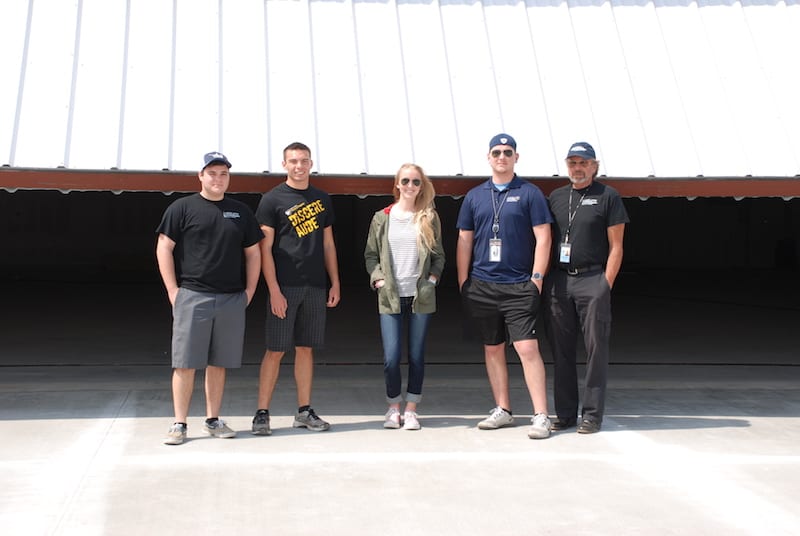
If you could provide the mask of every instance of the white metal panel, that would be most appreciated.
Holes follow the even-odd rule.
[[[720,65],[709,35],[706,22],[711,14],[704,15],[705,11],[693,4],[687,6],[665,6],[658,11],[665,34],[677,80],[697,147],[701,165],[695,174],[708,176],[745,174],[750,169],[740,132],[735,119],[736,109],[726,85],[722,79],[723,70]],[[722,10],[730,9],[726,6],[710,6],[718,14],[722,14]]]
[[[689,176],[698,169],[699,163],[694,142],[661,30],[656,9],[651,2],[634,3],[624,0],[614,0],[613,11],[622,50],[635,99],[631,102],[642,126],[641,135],[645,144],[650,165],[649,175],[655,175],[656,171],[663,176]],[[621,146],[617,158],[606,168],[611,173],[621,175],[633,172],[642,175],[645,167],[627,169],[619,166],[619,159],[627,159],[628,155]],[[615,136],[627,144],[628,133],[620,132]]]
[[[173,108],[174,118],[172,168],[180,170],[198,170],[202,165],[202,154],[222,148],[220,99],[221,43],[219,0],[177,0],[176,28],[174,104]]]
[[[525,3],[498,0],[494,2],[487,2],[485,7],[486,29],[496,91],[498,123],[492,124],[490,114],[486,123],[468,131],[465,124],[462,144],[465,154],[480,162],[484,173],[488,173],[489,169],[485,158],[489,148],[488,141],[493,135],[504,131],[515,137],[520,155],[517,172],[522,175],[530,175],[550,163],[554,155],[550,127],[537,59],[534,37]],[[545,48],[548,44],[537,43]]]
[[[0,5],[4,26],[0,64],[6,76],[0,92],[0,151],[12,166],[195,170],[204,151],[222,149],[232,158],[237,171],[280,171],[281,149],[293,140],[311,145],[318,173],[393,174],[403,161],[417,161],[431,174],[486,175],[486,140],[504,130],[516,136],[522,156],[518,170],[524,176],[564,174],[563,155],[571,142],[583,139],[594,144],[602,161],[601,172],[616,176],[788,176],[800,174],[800,105],[795,95],[800,79],[794,56],[800,48],[800,5],[794,0],[525,0],[132,0],[8,0]],[[26,48],[29,9],[31,38]]]
[[[119,166],[117,155],[119,137],[120,107],[122,89],[125,28],[125,4],[103,0],[83,0],[80,18],[80,38],[76,68],[76,82],[71,127],[68,138],[67,167],[84,168],[110,168]]]
[[[504,130],[495,78],[495,73],[489,46],[483,7],[481,3],[443,2],[441,10],[444,36],[452,88],[452,103],[455,118],[457,150],[455,154],[446,155],[451,167],[444,172],[448,174],[466,173],[470,170],[480,169],[480,173],[486,173],[487,142],[495,134]]]
[[[173,3],[162,0],[136,0],[131,2],[128,23],[128,39],[126,51],[125,80],[122,99],[121,136],[119,155],[119,168],[139,170],[159,170],[171,167],[172,82],[173,38]]]
[[[319,145],[316,149],[318,167],[328,173],[366,173],[360,78],[351,1],[341,2],[312,2],[311,7],[312,52],[314,60],[316,124]],[[374,46],[380,47],[382,43],[378,42]]]
[[[73,67],[76,34],[78,2],[64,2],[60,0],[37,0],[33,5],[29,50],[24,83],[24,93],[21,104],[19,128],[17,135],[16,153],[11,157],[11,165],[25,167],[57,167],[65,165],[65,155],[68,132],[68,117],[72,93]]]
[[[0,4],[0,18],[3,22],[3,29],[0,33],[0,70],[3,74],[3,81],[0,85],[0,165],[11,164],[14,145],[18,98],[25,88],[20,82],[23,71],[26,66],[24,62],[27,27],[28,9],[28,2],[24,0],[8,0]]]
[[[603,169],[615,174],[626,175],[635,171],[647,175],[653,173],[649,154],[636,104],[636,97],[633,91],[611,4],[605,2],[600,5],[586,5],[578,0],[576,8],[570,0],[570,13],[576,44],[580,54],[581,65],[597,133],[593,144],[598,146],[599,158],[603,163]]]
[[[581,60],[570,17],[571,11],[567,3],[559,0],[536,0],[528,6],[528,18],[533,38],[545,107],[547,111],[549,129],[546,133],[550,138],[550,155],[543,154],[532,174],[551,176],[561,172],[564,158],[570,144],[576,141],[597,142],[597,131],[588,96],[587,88],[583,75]],[[603,148],[598,143],[593,143],[599,151]]]
[[[311,50],[311,31],[307,2],[291,1],[267,1],[266,5],[267,13],[268,87],[268,117],[271,135],[269,153],[270,163],[268,167],[270,171],[282,171],[282,149],[292,142],[300,141],[310,146],[315,163],[314,170],[318,169],[317,148],[318,143],[314,88],[314,65]]]
[[[780,129],[779,123],[769,119],[775,115],[768,112],[772,105],[761,67],[756,56],[751,37],[742,15],[741,5],[737,2],[725,2],[721,5],[717,0],[710,4],[705,0],[699,0],[703,22],[707,34],[719,80],[722,86],[737,144],[742,149],[742,160],[736,170],[729,168],[723,160],[715,161],[713,166],[707,172],[712,175],[729,173],[752,174],[758,155],[769,154],[769,148],[785,141],[784,136],[774,136]],[[775,174],[774,159],[765,159],[760,166],[765,174]],[[773,132],[770,140],[763,136],[763,132]],[[787,146],[781,152],[786,155]]]
[[[442,23],[438,1],[434,0],[429,3],[412,0],[399,0],[397,5],[408,95],[408,107],[411,125],[415,161],[430,174],[454,174],[460,172],[460,158],[452,95],[452,90],[447,51],[442,32]],[[397,170],[394,164],[392,173]]]
[[[365,172],[372,174],[394,174],[403,163],[416,161],[411,138],[411,123],[408,110],[408,96],[406,91],[404,58],[400,38],[399,22],[396,9],[387,9],[385,4],[376,2],[359,2],[354,4],[355,22],[360,68],[360,81],[364,114],[364,146],[366,153]],[[356,150],[345,147],[345,151],[350,151],[353,159],[361,155]]]
[[[223,25],[221,113],[222,117],[220,149],[231,159],[234,173],[240,170],[264,171],[269,169],[269,120],[267,108],[267,64],[265,34],[265,9],[263,0],[239,0],[223,3],[222,20]]]
[[[758,174],[766,173],[762,169],[772,168],[772,174],[781,175],[792,169],[800,175],[800,108],[797,104],[800,85],[800,71],[796,57],[800,50],[800,5],[797,1],[789,5],[783,1],[772,5],[757,1],[745,0],[743,4],[747,27],[754,41],[760,72],[764,77],[765,122],[772,122],[772,132],[767,136],[762,129],[757,133],[764,141],[765,155],[758,157]]]

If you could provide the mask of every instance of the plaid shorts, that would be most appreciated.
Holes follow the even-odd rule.
[[[327,290],[322,288],[306,286],[307,287],[282,287],[281,290],[287,301],[286,317],[282,319],[272,314],[269,296],[267,298],[266,337],[266,347],[269,351],[286,352],[298,347],[322,348],[324,344],[327,308]]]

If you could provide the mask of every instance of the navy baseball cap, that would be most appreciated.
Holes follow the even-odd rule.
[[[594,149],[589,143],[583,142],[577,142],[572,144],[568,152],[567,158],[575,156],[581,157],[587,160],[592,160],[596,159],[596,154]]]
[[[204,164],[202,169],[212,164],[216,163],[220,163],[226,165],[229,169],[231,166],[231,164],[225,155],[219,152],[212,152],[204,154]]]
[[[489,146],[489,150],[498,145],[506,145],[511,146],[516,151],[516,142],[513,137],[505,133],[501,133],[494,136],[490,141]]]

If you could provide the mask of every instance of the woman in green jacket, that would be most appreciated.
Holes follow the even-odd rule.
[[[419,430],[420,426],[416,410],[421,399],[424,376],[425,340],[431,314],[436,310],[436,288],[442,273],[445,261],[441,238],[441,224],[434,206],[435,191],[432,182],[417,164],[403,164],[396,174],[393,191],[396,202],[374,214],[370,227],[364,255],[371,286],[377,291],[381,331],[384,351],[384,374],[386,386],[386,398],[389,405],[384,424],[385,428],[400,428],[402,422],[405,430]],[[405,399],[406,405],[401,420],[400,405],[403,399],[401,388],[402,380],[400,366],[404,323],[407,324],[409,369]]]

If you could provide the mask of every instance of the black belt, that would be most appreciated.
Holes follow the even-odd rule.
[[[569,275],[575,276],[591,272],[595,272],[603,270],[603,264],[596,264],[583,267],[575,268],[571,268],[564,266],[559,266],[558,268],[563,271],[567,272],[568,276]]]

